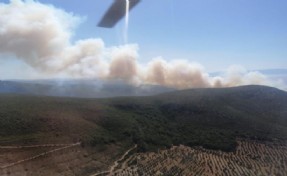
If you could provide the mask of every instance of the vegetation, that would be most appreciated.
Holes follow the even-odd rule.
[[[146,97],[126,97],[103,99],[86,99],[8,95],[0,95],[0,143],[33,143],[45,141],[74,141],[81,140],[84,146],[93,146],[106,145],[111,143],[129,145],[136,142],[140,151],[154,151],[174,145],[183,144],[189,146],[202,146],[206,148],[228,151],[234,151],[237,144],[235,138],[250,138],[260,140],[287,140],[287,93],[274,88],[259,86],[242,86],[244,87],[213,89],[197,89],[187,90]]]

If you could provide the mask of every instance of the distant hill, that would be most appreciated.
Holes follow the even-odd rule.
[[[268,76],[277,75],[285,76],[286,78],[287,74],[287,69],[282,69],[276,68],[278,69],[267,69],[251,70],[248,71],[257,71]],[[221,71],[217,72],[214,72],[210,73],[210,75],[215,76],[217,76],[223,74],[223,72]]]
[[[38,80],[28,81],[18,80],[4,81],[0,81],[0,93],[11,93],[31,95],[53,96],[66,97],[96,98],[112,97],[121,96],[141,96],[154,95],[160,93],[171,91],[175,90],[175,89],[162,86],[152,85],[146,85],[134,86],[121,81],[112,81],[90,80],[68,80]]]
[[[282,82],[282,84],[283,84],[287,85],[287,69],[262,69],[260,70],[251,70],[249,71],[254,71],[262,73],[264,75],[271,80],[274,80]],[[220,76],[224,75],[224,72],[213,72],[209,74],[212,76]],[[286,91],[286,87],[285,85],[285,89]]]
[[[140,151],[152,151],[161,148],[179,144],[190,146],[201,146],[211,149],[218,149],[226,151],[233,151],[236,146],[236,138],[249,138],[259,140],[287,140],[287,93],[278,89],[264,86],[242,86],[231,88],[222,88],[194,89],[178,91],[151,96],[139,97],[125,97],[98,99],[69,98],[6,94],[0,94],[0,144],[17,143],[38,143],[50,141],[82,141],[83,145],[94,146],[104,145],[112,143],[121,143],[128,144],[137,143]]]
[[[260,72],[264,74],[271,75],[283,75],[287,76],[287,69],[264,69],[260,70],[257,70]]]

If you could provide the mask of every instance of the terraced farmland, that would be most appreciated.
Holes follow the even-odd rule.
[[[287,174],[287,145],[281,142],[275,143],[262,143],[257,141],[245,140],[240,139],[238,142],[238,146],[235,152],[227,152],[208,150],[199,147],[197,148],[192,148],[181,145],[179,146],[174,146],[170,149],[147,153],[138,153],[131,156],[121,163],[121,167],[118,167],[116,171],[112,174],[117,176],[138,175],[196,175],[196,176],[200,175],[204,176],[235,175],[241,176],[246,175],[256,176],[261,175],[271,175],[282,176]]]

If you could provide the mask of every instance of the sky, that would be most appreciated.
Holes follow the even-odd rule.
[[[171,61],[175,59],[184,59],[191,62],[201,63],[207,72],[212,72],[224,70],[233,65],[240,65],[248,70],[255,70],[277,68],[287,68],[287,0],[281,0],[199,0],[142,0],[130,13],[130,17],[128,35],[128,44],[137,44],[139,57],[138,62],[143,64],[147,63],[156,57],[163,57],[166,61]],[[111,29],[97,27],[97,24],[114,0],[73,1],[69,0],[38,0],[38,2],[52,5],[73,15],[81,18],[80,22],[72,33],[71,42],[75,42],[89,38],[101,38],[104,42],[105,47],[119,46],[124,44],[123,30],[124,28],[124,19]],[[25,62],[13,59],[3,61],[0,58],[0,73],[5,73],[10,76],[16,73],[7,69],[8,67],[19,68],[26,63]],[[0,0],[1,3],[9,3],[9,0]],[[28,67],[24,69],[32,69]]]
[[[203,0],[143,0],[136,8],[131,11],[129,29],[129,42],[138,44],[140,48],[141,59],[142,63],[156,56],[162,56],[169,60],[176,58],[182,58],[192,60],[203,64],[207,69],[212,71],[221,70],[232,64],[239,64],[250,69],[281,68],[287,68],[287,0],[281,0]],[[113,0],[94,0],[90,2],[79,3],[78,1],[60,0],[40,0],[40,2],[52,4],[65,10],[81,16],[86,17],[86,21],[81,24],[78,28],[75,35],[75,40],[83,38],[96,37],[102,38],[106,44],[111,46],[123,43],[122,31],[123,29],[123,21],[113,29],[97,28],[97,23],[101,18]]]

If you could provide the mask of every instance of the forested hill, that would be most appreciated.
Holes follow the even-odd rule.
[[[81,140],[84,145],[95,146],[116,143],[128,144],[137,143],[141,151],[148,151],[179,144],[184,144],[190,146],[202,146],[206,148],[217,149],[228,151],[234,150],[236,146],[236,137],[262,140],[278,140],[283,141],[287,139],[287,93],[278,89],[264,86],[243,86],[241,87],[210,89],[195,89],[185,90],[144,97],[124,97],[100,99],[88,99],[34,96],[24,96],[8,94],[0,94],[0,143],[39,143],[45,141],[70,141]]]

